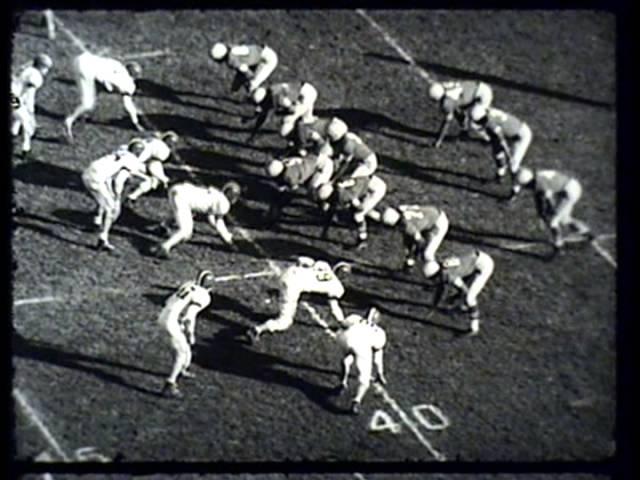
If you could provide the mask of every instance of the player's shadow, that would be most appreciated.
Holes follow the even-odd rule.
[[[447,234],[447,239],[461,243],[477,246],[493,248],[518,255],[531,257],[546,261],[550,261],[555,258],[557,251],[549,241],[545,239],[525,237],[506,233],[502,233],[476,229],[474,230],[454,225],[451,225]],[[511,242],[517,245],[509,247]],[[539,251],[533,251],[534,248]]]
[[[163,373],[120,362],[90,356],[82,353],[65,351],[59,346],[26,338],[18,332],[14,332],[12,340],[13,355],[18,357],[45,363],[86,373],[93,375],[103,381],[124,387],[148,395],[158,396],[159,392],[148,390],[126,380],[120,375],[112,372],[117,371],[125,371],[160,377],[164,377]]]
[[[57,121],[63,121],[65,117],[65,113],[54,112],[46,108],[41,105],[36,105],[36,117],[40,115],[50,118]],[[62,128],[60,132],[62,136]]]
[[[328,109],[320,109],[315,111],[316,115],[322,117],[330,117],[335,116],[345,121],[350,128],[364,130],[379,133],[381,128],[385,128],[393,131],[397,131],[408,134],[421,137],[435,137],[436,133],[420,129],[412,126],[406,125],[386,115],[379,113],[356,108],[330,108]]]
[[[203,368],[228,374],[299,390],[311,401],[330,413],[346,415],[349,411],[334,404],[332,395],[335,385],[326,386],[313,383],[296,373],[302,371],[318,373],[325,375],[335,375],[337,380],[338,373],[327,369],[296,363],[274,355],[257,351],[239,339],[244,333],[244,328],[236,324],[218,331],[213,337],[206,338],[198,341],[194,349],[193,358],[193,363]]]
[[[417,63],[426,70],[433,73],[457,79],[470,80],[480,80],[492,85],[556,99],[573,103],[577,103],[605,109],[611,109],[615,108],[615,103],[597,100],[530,84],[515,81],[507,79],[494,75],[480,73],[463,69],[425,61],[418,61]],[[365,57],[386,61],[407,64],[405,60],[399,57],[376,53],[365,53]]]
[[[434,185],[438,185],[465,191],[475,194],[481,195],[500,200],[504,199],[506,195],[483,189],[477,188],[473,186],[473,182],[477,183],[486,184],[491,179],[480,177],[476,177],[470,174],[457,172],[453,172],[453,175],[468,178],[472,183],[466,182],[454,182],[439,175],[433,175],[431,171],[452,175],[450,170],[419,166],[390,156],[385,154],[379,154],[379,162],[384,168],[393,170],[400,175],[409,177],[429,183]]]
[[[50,187],[59,189],[84,191],[80,172],[64,167],[36,160],[17,164],[12,169],[12,174],[14,178],[22,182],[33,185]]]
[[[77,229],[76,225],[58,221],[47,217],[26,212],[15,219],[15,228],[24,228],[67,243],[93,250],[95,245],[94,243],[82,243],[70,238],[63,236],[57,232],[55,228],[49,228],[33,222],[39,222]]]
[[[280,237],[254,238],[254,242],[263,250],[269,253],[269,258],[274,258],[280,260],[291,260],[301,256],[309,256],[317,260],[323,260],[328,262],[332,265],[335,263],[344,259],[333,255],[328,251],[306,243],[297,242],[290,239]],[[256,253],[258,258],[262,256]]]

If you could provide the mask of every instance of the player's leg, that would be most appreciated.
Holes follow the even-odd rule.
[[[31,149],[31,140],[35,133],[36,129],[36,123],[35,114],[29,113],[27,111],[23,119],[22,126],[23,137],[22,150],[23,154],[25,155],[29,153]]]
[[[256,70],[253,78],[249,86],[250,92],[254,91],[264,83],[274,71],[278,64],[278,58],[276,53],[271,48],[267,47],[263,49],[262,56],[262,61]]]
[[[387,189],[386,183],[380,178],[376,176],[373,176],[368,183],[368,188],[360,206],[359,210],[355,216],[356,223],[359,220],[363,220],[378,204],[385,196]]]
[[[254,327],[249,331],[249,335],[254,342],[258,340],[261,334],[265,332],[272,333],[284,331],[291,327],[294,321],[295,314],[297,309],[298,301],[300,294],[296,291],[287,289],[280,294],[280,300],[279,313],[278,317],[268,320],[262,324]]]
[[[179,197],[171,196],[172,204],[172,208],[177,226],[177,230],[166,241],[161,244],[161,248],[167,255],[173,247],[179,243],[187,240],[191,238],[193,231],[193,219],[191,209],[180,201]]]
[[[96,93],[95,78],[91,75],[85,74],[82,70],[83,67],[75,62],[74,65],[77,85],[80,95],[80,103],[72,113],[65,118],[65,122],[66,132],[69,139],[73,139],[72,132],[72,127],[77,118],[90,111],[95,107]]]
[[[442,243],[449,228],[449,222],[448,218],[444,212],[441,212],[436,221],[433,229],[429,234],[429,241],[424,251],[424,261],[434,261],[437,251]]]
[[[98,248],[103,248],[107,250],[112,250],[115,248],[110,243],[108,238],[110,229],[112,225],[115,221],[119,212],[118,202],[114,196],[112,191],[106,182],[105,182],[98,187],[99,197],[98,202],[103,213],[101,229],[99,236]]]
[[[470,322],[470,330],[472,334],[476,334],[479,330],[480,317],[477,298],[480,293],[493,273],[494,269],[494,262],[492,258],[483,252],[480,252],[477,262],[477,267],[479,271],[474,278],[468,290],[466,297],[466,306],[469,310]]]
[[[56,36],[56,32],[54,14],[51,9],[46,9],[43,11],[44,21],[45,19],[48,35],[49,40],[55,40]]]
[[[315,116],[313,115],[315,103],[317,99],[318,93],[315,87],[308,83],[305,83],[302,87],[300,92],[302,96],[300,114],[299,114],[304,122],[311,122]]]
[[[376,375],[377,379],[381,384],[385,385],[387,382],[386,378],[384,374],[384,363],[383,358],[384,354],[384,350],[382,349],[374,350],[373,357],[374,363],[376,370]]]
[[[131,201],[135,201],[141,196],[157,188],[160,183],[158,179],[154,177],[149,177],[142,181],[126,198]]]
[[[170,342],[174,352],[174,363],[170,374],[167,378],[165,384],[165,391],[166,391],[173,396],[179,396],[181,395],[177,387],[177,380],[184,367],[186,361],[188,357],[189,346],[185,337],[177,322],[177,319],[171,319],[167,327],[170,338]]]
[[[362,400],[369,388],[371,383],[372,363],[372,348],[363,348],[357,350],[355,357],[355,362],[358,372],[358,385],[355,397],[353,399],[351,408],[353,413],[355,414],[359,413]]]
[[[515,196],[519,193],[522,187],[519,183],[514,180],[519,170],[523,159],[527,152],[532,140],[532,133],[530,127],[525,123],[523,123],[519,133],[519,137],[514,141],[512,148],[512,153],[509,165],[512,179],[512,192]]]
[[[346,390],[348,387],[348,380],[352,364],[353,364],[355,357],[353,353],[349,352],[343,359],[341,365],[342,371],[342,375],[340,386],[339,385],[340,390]]]

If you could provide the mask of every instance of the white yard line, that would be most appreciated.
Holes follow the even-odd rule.
[[[173,52],[167,48],[168,49],[150,51],[146,52],[139,52],[123,55],[117,56],[117,58],[124,60],[128,60],[144,58],[152,58],[156,57],[173,55]]]
[[[417,425],[411,418],[398,404],[389,393],[384,386],[376,383],[374,386],[376,393],[380,394],[386,403],[394,410],[409,429],[436,460],[441,461],[446,460],[446,457],[435,449],[425,437],[420,432]],[[254,241],[249,232],[241,228],[236,228],[236,231],[249,243],[254,247],[259,254],[263,256],[271,268],[273,269],[274,273],[279,274],[282,270],[269,257],[264,249]],[[328,324],[311,305],[304,301],[299,303],[310,314],[311,318],[323,328],[324,332],[331,337],[335,339],[335,335],[330,329]]]
[[[58,301],[62,300],[62,297],[57,297],[47,296],[45,297],[39,297],[14,301],[13,305],[14,307],[31,304],[45,303]]]
[[[381,34],[387,44],[391,46],[403,59],[413,67],[420,77],[429,83],[434,81],[426,70],[419,66],[410,54],[400,46],[394,38],[372,18],[362,9],[357,9],[356,12],[358,14],[365,20],[375,29]]]
[[[45,425],[36,411],[28,402],[25,395],[16,388],[14,388],[12,393],[17,402],[32,423],[36,426],[43,436],[51,449],[61,458],[66,462],[71,461],[60,445],[49,430]]]
[[[599,244],[599,240],[603,240],[611,238],[616,238],[616,234],[604,234],[596,236],[591,243],[595,250],[615,269],[617,269],[617,263],[609,251],[607,250]]]

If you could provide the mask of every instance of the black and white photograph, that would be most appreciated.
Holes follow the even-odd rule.
[[[12,326],[14,461],[33,462],[607,462],[616,456],[617,201],[616,14],[602,10],[441,10],[349,9],[15,10],[10,52]],[[152,476],[148,479],[467,480],[468,475],[346,474]],[[606,480],[607,475],[473,475],[486,480]],[[74,476],[52,473],[55,480]]]

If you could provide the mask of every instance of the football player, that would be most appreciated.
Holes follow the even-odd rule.
[[[582,189],[580,182],[568,175],[557,171],[548,169],[534,171],[523,166],[516,177],[517,183],[523,187],[533,190],[538,214],[551,231],[553,244],[557,248],[562,248],[566,241],[580,241],[593,239],[589,226],[584,222],[573,217],[572,214],[574,207],[581,197]]]
[[[231,89],[234,93],[242,87],[250,94],[263,84],[273,72],[278,64],[278,57],[274,50],[268,46],[264,45],[230,45],[220,42],[218,42],[211,47],[210,52],[211,57],[218,63],[225,62],[229,67],[235,71],[235,75]]]
[[[34,59],[32,65],[25,68],[17,77],[13,77],[11,83],[12,117],[11,132],[13,136],[17,136],[21,130],[23,135],[22,152],[22,157],[27,157],[31,150],[31,140],[35,133],[37,126],[35,115],[35,104],[37,91],[43,86],[45,78],[53,65],[51,58],[46,54],[38,54]]]
[[[96,83],[100,84],[109,92],[113,92],[121,95],[124,108],[138,131],[145,131],[139,122],[139,112],[133,101],[133,96],[136,90],[135,78],[140,77],[142,72],[140,65],[135,62],[125,64],[115,59],[98,55],[88,52],[84,52],[74,58],[72,65],[73,71],[80,95],[80,103],[70,115],[65,118],[66,135],[69,141],[73,141],[72,128],[74,123],[78,117],[94,109],[96,101]]]
[[[348,128],[344,122],[331,122],[328,127],[327,133],[334,160],[337,166],[337,170],[334,176],[334,180],[338,180],[349,177],[354,178],[368,177],[374,174],[378,165],[377,157],[373,150],[366,145],[359,136],[352,132],[348,131]]]
[[[193,231],[193,219],[194,213],[201,213],[207,215],[208,222],[214,228],[229,247],[235,248],[232,234],[228,231],[223,218],[229,213],[231,206],[239,200],[241,193],[240,185],[236,182],[230,180],[220,189],[210,186],[198,186],[188,182],[178,183],[169,188],[168,196],[177,229],[168,239],[151,251],[161,258],[168,258],[172,248],[179,243],[191,238]]]
[[[178,376],[190,378],[195,376],[188,369],[191,363],[192,355],[191,346],[195,345],[195,331],[197,315],[209,305],[211,301],[210,293],[214,278],[212,272],[204,270],[199,273],[196,281],[188,281],[181,285],[166,301],[158,317],[158,323],[162,329],[168,333],[170,343],[174,351],[174,362],[172,370],[164,385],[162,393],[177,398],[182,396],[177,384]]]
[[[291,139],[289,145],[294,151],[296,155],[304,156],[308,153],[319,154],[324,154],[330,157],[333,153],[330,145],[328,133],[330,129],[334,130],[339,129],[349,130],[342,120],[336,117],[324,118],[314,117],[305,121],[301,118],[296,121],[295,128],[291,135]]]

